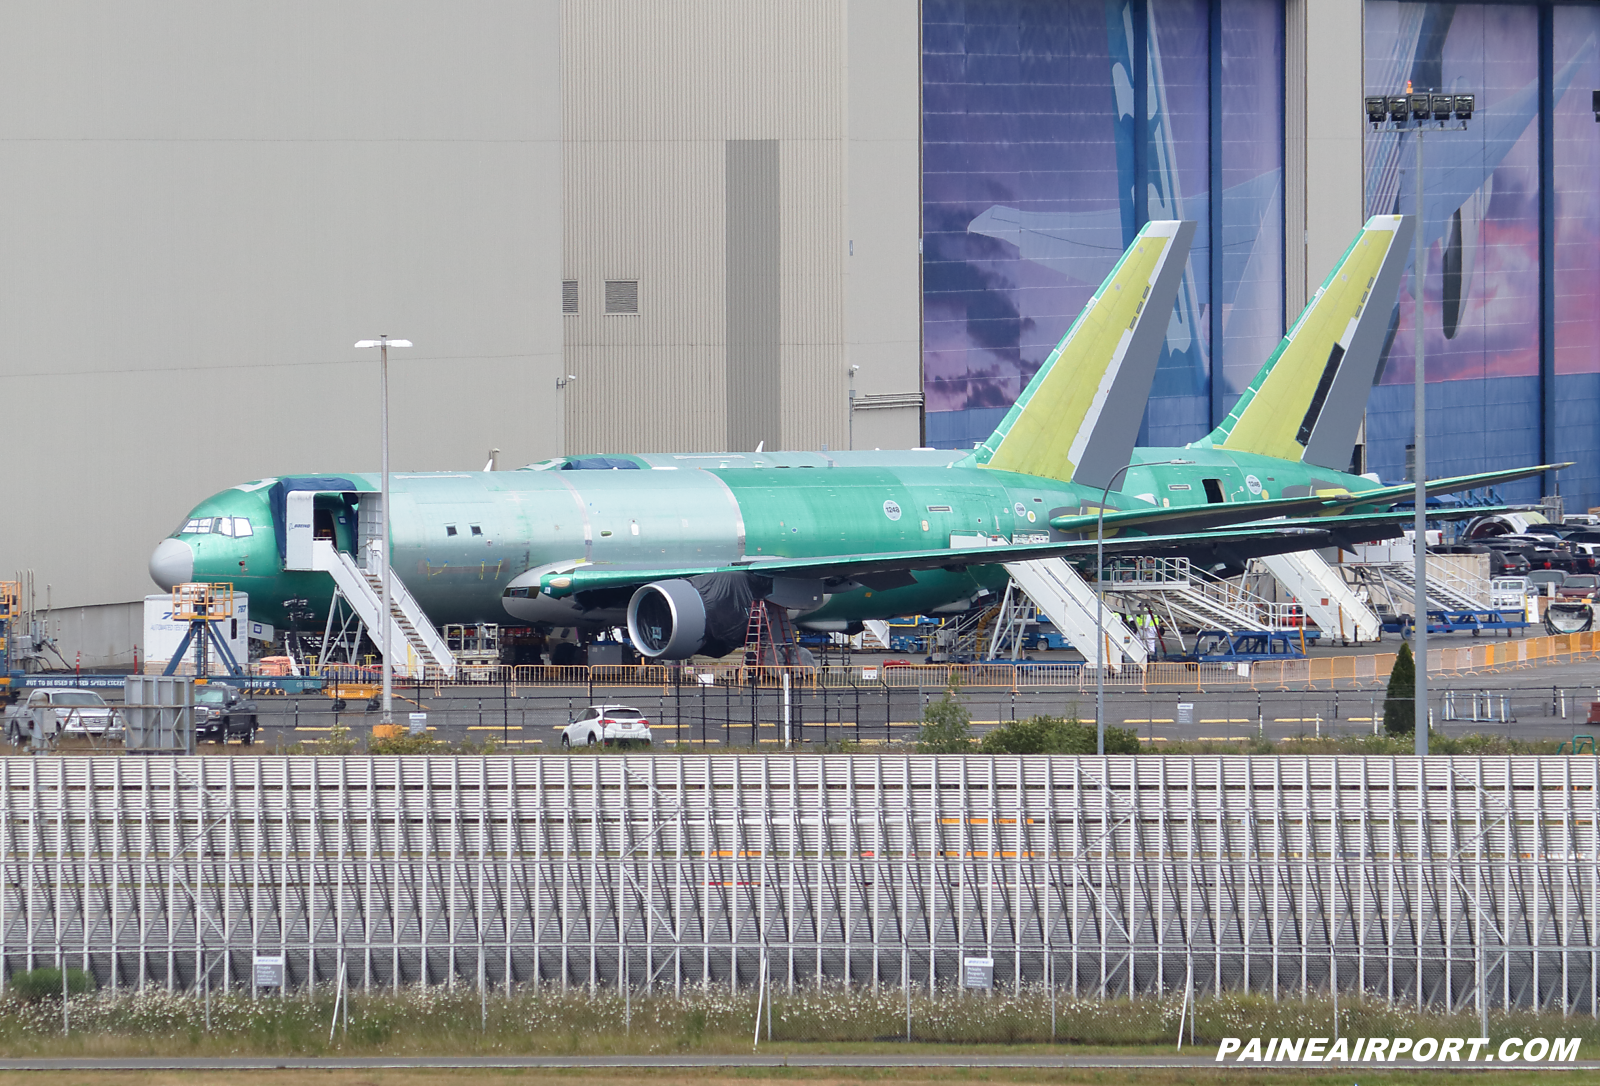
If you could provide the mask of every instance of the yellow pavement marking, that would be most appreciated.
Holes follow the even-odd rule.
[[[1170,723],[1175,721],[1171,718],[1124,718],[1122,722],[1126,724]]]
[[[1246,718],[1203,718],[1198,722],[1203,724],[1224,723],[1250,723],[1251,721]]]
[[[1283,722],[1294,723],[1315,723],[1324,718],[1314,717],[1297,717],[1295,718],[1274,718],[1274,722],[1285,723]]]

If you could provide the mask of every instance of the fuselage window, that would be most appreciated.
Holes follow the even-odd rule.
[[[447,536],[453,537],[457,535],[457,529],[455,525],[445,525],[445,532]]]
[[[471,534],[474,536],[482,536],[483,533],[480,525],[471,525]]]

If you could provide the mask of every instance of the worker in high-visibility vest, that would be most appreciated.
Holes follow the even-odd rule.
[[[1135,621],[1143,644],[1149,657],[1153,658],[1157,655],[1159,621],[1150,606],[1146,605],[1145,611],[1136,617]]]

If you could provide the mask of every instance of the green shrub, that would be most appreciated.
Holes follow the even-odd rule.
[[[994,729],[985,735],[979,746],[980,752],[991,754],[1095,754],[1097,749],[1097,735],[1094,727],[1077,719],[1042,715],[1010,723]],[[1136,733],[1131,729],[1107,727],[1105,747],[1107,753],[1139,753],[1141,748]]]
[[[341,724],[336,723],[329,730],[326,736],[317,740],[314,753],[321,755],[348,755],[356,753],[357,743],[349,729]]]
[[[957,687],[953,680],[941,700],[929,705],[924,713],[924,722],[917,739],[916,748],[919,753],[968,753],[972,750],[971,714],[956,697]]]
[[[42,967],[15,974],[9,979],[9,986],[16,996],[26,1002],[35,1003],[54,998],[59,999],[63,992],[63,978],[61,969],[53,967]],[[92,976],[81,969],[68,968],[66,972],[66,984],[69,994],[77,995],[93,991],[97,986]]]

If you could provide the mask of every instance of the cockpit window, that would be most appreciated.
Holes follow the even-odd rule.
[[[253,535],[253,529],[248,517],[204,517],[189,519],[180,530],[180,533],[195,534],[219,534],[231,537],[248,537]]]

